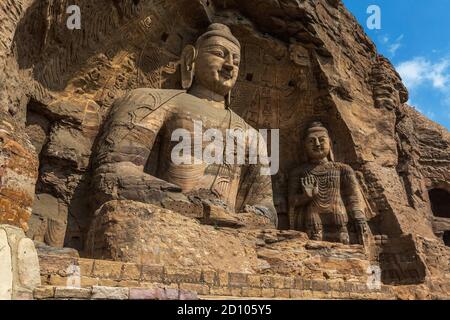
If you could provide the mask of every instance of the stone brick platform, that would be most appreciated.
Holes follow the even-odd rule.
[[[95,299],[107,296],[133,299],[145,298],[152,299],[169,299],[196,298],[196,293],[201,298],[205,299],[230,298],[303,299],[395,299],[396,295],[390,286],[382,286],[377,290],[370,289],[366,283],[351,281],[332,281],[304,279],[299,277],[288,277],[258,274],[232,273],[216,270],[186,269],[167,267],[155,265],[144,265],[52,255],[40,255],[41,275],[43,287],[36,290],[35,299]],[[82,289],[67,288],[66,286],[78,281]]]
[[[185,290],[181,290],[173,288],[136,288],[114,287],[96,286],[84,288],[48,286],[42,286],[34,290],[34,299],[37,300],[199,300],[198,296],[196,292]]]

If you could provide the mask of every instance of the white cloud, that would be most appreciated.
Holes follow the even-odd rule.
[[[433,82],[433,87],[444,89],[448,84],[449,86],[450,78],[450,69],[449,71],[450,64],[450,60],[443,60],[437,64],[433,66],[432,71],[430,76]]]
[[[387,50],[387,51],[390,55],[390,58],[393,58],[396,54],[398,50],[402,47],[402,41],[404,37],[404,35],[402,34],[393,41],[391,43],[391,40],[389,36],[385,35],[380,37],[379,40],[386,46]]]
[[[390,45],[388,49],[388,50],[391,55],[391,56],[395,56],[395,55],[398,50],[402,45],[399,43],[395,43],[391,45]]]
[[[444,90],[448,90],[450,85],[450,59],[444,59],[436,63],[434,63],[422,57],[418,57],[401,63],[397,66],[397,70],[401,76],[406,86],[410,89],[412,89],[418,86],[426,84],[431,84],[435,88]]]
[[[415,59],[403,62],[399,64],[396,68],[405,84],[409,89],[411,89],[423,83],[425,79],[425,71],[428,67],[428,63],[422,58],[415,58]]]
[[[432,108],[422,105],[416,105],[411,99],[407,104],[414,106],[418,111],[426,116],[430,119],[435,120],[442,116],[447,117],[450,113],[446,109],[450,106],[450,57],[436,61],[432,61],[423,57],[415,57],[417,58],[400,63],[396,68],[409,90],[411,95],[414,96],[414,92],[423,92],[420,94],[431,94],[435,91],[440,97],[440,105],[445,107],[444,111],[436,105]],[[428,100],[426,96],[425,96],[420,99],[427,102]]]

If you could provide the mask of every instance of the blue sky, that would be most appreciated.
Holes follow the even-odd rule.
[[[343,0],[346,6],[364,27],[367,33],[375,43],[379,52],[391,60],[408,88],[410,93],[410,104],[430,118],[450,129],[450,0]],[[371,5],[378,5],[381,10],[381,30],[368,30],[367,21],[371,14],[367,14],[367,8]]]

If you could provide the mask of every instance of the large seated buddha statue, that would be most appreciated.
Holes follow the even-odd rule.
[[[147,88],[134,90],[114,103],[97,144],[93,161],[93,193],[91,202],[95,210],[110,200],[130,200],[156,205],[195,218],[209,220],[220,207],[221,214],[235,217],[244,214],[263,217],[274,227],[277,223],[277,214],[273,205],[271,177],[267,174],[262,174],[265,164],[250,164],[248,150],[245,154],[245,163],[237,161],[233,154],[231,158],[226,156],[226,150],[239,150],[239,143],[233,140],[236,148],[223,150],[223,154],[217,154],[220,148],[212,148],[216,153],[208,151],[217,135],[227,136],[231,128],[246,132],[255,131],[239,116],[229,108],[230,94],[238,77],[240,61],[240,44],[226,25],[212,24],[205,33],[198,38],[195,46],[189,45],[183,50],[181,60],[182,90],[151,89]],[[265,142],[260,135],[247,135],[259,140],[259,151],[267,152]],[[216,161],[204,162],[204,154],[211,154]],[[180,151],[180,146],[189,147],[192,151],[187,154]],[[225,217],[219,218],[214,223],[232,221]],[[183,133],[189,134],[180,142]],[[208,142],[207,136],[215,136]],[[248,138],[249,144],[255,143]]]

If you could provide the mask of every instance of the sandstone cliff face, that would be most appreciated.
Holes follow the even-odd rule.
[[[38,160],[34,149],[22,128],[18,127],[16,120],[9,113],[1,112],[2,121],[0,124],[0,145],[1,149],[0,154],[1,181],[0,188],[0,224],[7,224],[21,228],[26,231],[28,230],[28,222],[31,216],[35,189],[34,187],[38,174]]]
[[[280,128],[281,172],[273,178],[276,204],[282,228],[287,223],[287,178],[290,171],[305,159],[300,135],[311,120],[320,120],[330,128],[336,160],[350,164],[355,169],[372,212],[371,230],[380,241],[377,249],[384,282],[395,284],[421,284],[427,279],[442,280],[449,263],[449,250],[435,234],[445,237],[448,225],[443,216],[435,220],[431,206],[433,190],[443,191],[441,199],[450,191],[450,136],[448,131],[420,115],[406,104],[408,93],[391,64],[377,53],[375,46],[339,0],[320,0],[173,1],[147,0],[89,1],[23,0],[1,2],[0,9],[2,19],[0,49],[0,99],[3,123],[14,122],[8,136],[23,152],[11,154],[28,160],[8,162],[2,168],[2,182],[11,170],[26,178],[18,179],[21,190],[26,190],[26,201],[13,199],[2,191],[0,221],[10,214],[9,205],[20,205],[26,212],[31,205],[29,192],[36,182],[35,198],[28,236],[55,246],[69,246],[82,251],[93,212],[88,206],[91,150],[101,129],[102,122],[114,99],[137,87],[180,88],[177,66],[183,46],[193,42],[210,22],[221,22],[229,25],[244,47],[239,81],[232,97],[232,108],[255,128]],[[72,4],[79,4],[82,16],[82,30],[68,30],[66,8]],[[30,173],[37,165],[35,157],[39,157],[39,176]],[[24,228],[27,218],[14,218]],[[433,207],[445,208],[445,200]],[[9,150],[3,145],[1,155]],[[28,140],[35,146],[33,152]]]

